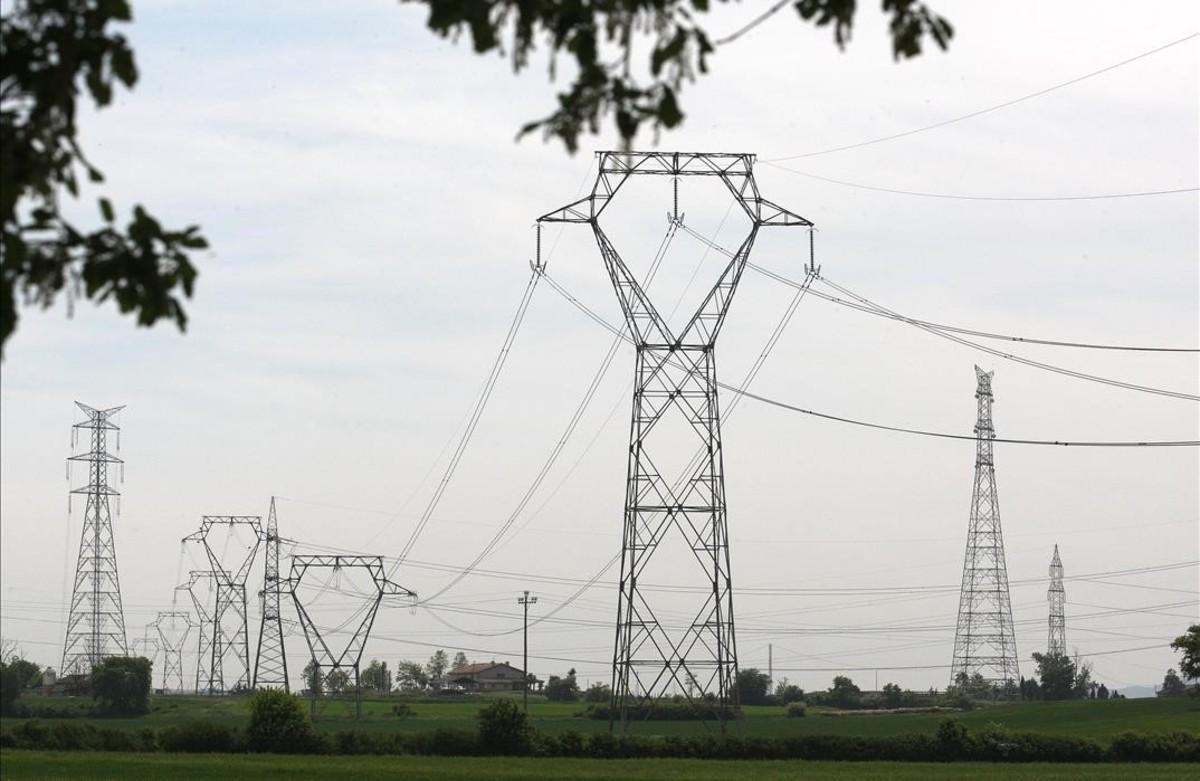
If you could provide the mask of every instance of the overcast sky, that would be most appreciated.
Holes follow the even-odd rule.
[[[199,223],[209,239],[186,336],[165,325],[140,331],[110,306],[26,310],[6,352],[0,398],[1,632],[43,664],[59,665],[68,579],[79,546],[80,504],[69,517],[64,467],[76,399],[99,408],[124,404],[121,457],[128,462],[116,535],[129,638],[138,637],[202,557],[179,543],[206,514],[264,514],[277,495],[281,535],[307,543],[397,556],[429,499],[528,282],[536,216],[573,200],[594,174],[592,151],[617,144],[607,130],[576,155],[515,131],[554,105],[543,54],[519,77],[506,61],[429,35],[422,10],[382,0],[345,3],[138,2],[128,31],[143,75],[135,91],[81,120],[84,145],[121,209],[141,201],[169,225]],[[1138,345],[1197,347],[1200,288],[1197,193],[1111,200],[991,201],[928,198],[859,189],[798,175],[765,162],[917,128],[1037,91],[1181,38],[1200,26],[1194,2],[1161,3],[1134,19],[1127,3],[936,3],[956,26],[952,51],[894,64],[877,4],[864,4],[847,51],[786,12],[711,58],[712,74],[685,89],[683,129],[638,142],[645,149],[754,152],[762,194],[817,224],[816,256],[828,279],[913,317],[1023,336]],[[746,400],[724,426],[724,439],[740,666],[765,668],[770,643],[777,671],[808,689],[828,686],[834,667],[873,687],[872,667],[912,667],[878,674],[912,688],[946,685],[973,474],[974,445],[842,426]],[[1177,658],[1164,644],[1196,619],[1200,504],[1197,449],[1066,449],[997,445],[997,476],[1023,674],[1046,641],[1046,570],[1056,542],[1069,576],[1192,562],[1185,568],[1067,583],[1067,640],[1110,686],[1157,683]],[[1195,187],[1198,180],[1197,39],[1108,73],[991,114],[887,143],[778,164],[806,173],[876,187],[967,196],[1075,196]],[[804,408],[894,425],[971,434],[976,363],[995,372],[995,426],[1000,437],[1091,440],[1198,439],[1197,403],[1050,374],[810,297],[803,301],[753,389]],[[517,595],[528,587],[541,598],[531,615],[552,611],[619,552],[633,354],[622,350],[539,494],[483,568],[515,576],[473,575],[439,598],[437,613],[385,607],[366,655],[425,659],[436,646],[481,660],[521,658]],[[502,525],[559,438],[613,337],[541,284],[497,388],[445,497],[395,579],[422,594],[435,593]],[[531,672],[607,680],[615,602],[614,573],[530,632]],[[1086,373],[1200,394],[1197,357],[998,344],[999,348]],[[739,383],[788,305],[789,289],[747,272],[717,352],[724,381]],[[621,315],[587,227],[549,230],[544,257],[554,278],[612,323]],[[667,189],[641,186],[613,212],[609,231],[632,265],[644,269],[666,230]],[[680,204],[691,226],[729,246],[741,238],[717,188],[683,187]],[[682,234],[670,246],[652,296],[669,310],[704,248]],[[801,230],[765,230],[753,260],[799,278],[808,244]],[[324,594],[318,620],[337,626],[358,605],[350,596]],[[754,15],[761,2],[715,12],[710,30],[724,34]],[[288,638],[293,671],[305,663],[299,634]]]

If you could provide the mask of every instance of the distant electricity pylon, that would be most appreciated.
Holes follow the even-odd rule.
[[[337,694],[351,688],[356,718],[361,717],[360,664],[364,649],[383,597],[400,595],[415,598],[415,593],[389,580],[385,572],[380,556],[314,556],[292,556],[290,574],[287,584],[299,617],[312,662],[312,678],[305,681],[312,699],[312,712],[316,714],[317,700],[324,690]],[[363,594],[366,604],[337,629],[321,628],[316,625],[300,598],[299,589],[304,576],[311,569],[328,569],[337,574],[346,569],[364,569],[372,581],[373,591]],[[351,624],[360,615],[358,625],[352,631],[350,639],[341,650],[331,647],[329,635]],[[347,670],[353,674],[352,681]]]
[[[1067,649],[1065,631],[1065,591],[1063,585],[1064,570],[1056,543],[1049,571],[1051,581],[1048,591],[1049,612],[1047,654],[1051,656],[1067,656]]]
[[[70,495],[84,495],[86,500],[70,609],[66,631],[61,668],[61,674],[87,674],[107,656],[127,656],[128,650],[109,497],[120,495],[109,483],[108,465],[124,465],[118,457],[108,452],[108,432],[115,432],[116,449],[119,453],[119,428],[113,420],[124,406],[101,410],[76,402],[76,406],[86,415],[86,419],[72,426],[72,454],[68,459],[67,475],[70,480],[72,462],[88,463],[88,481],[86,485],[70,490]],[[88,431],[88,448],[85,452],[75,453],[80,431]]]
[[[157,633],[162,657],[162,689],[164,693],[172,692],[181,693],[184,687],[184,669],[182,655],[188,636],[194,624],[189,613],[182,611],[162,611],[157,614],[155,621],[151,624]]]
[[[202,596],[197,594],[196,587],[201,580],[208,580],[210,588],[215,579],[214,573],[207,570],[194,570],[189,573],[189,580],[176,587],[176,591],[186,590],[191,598],[196,615],[198,631],[197,652],[197,661],[194,690],[196,694],[213,692],[204,690],[201,686],[210,680],[209,670],[211,669],[213,624],[211,611]]]
[[[998,696],[1007,696],[1016,684],[1019,677],[1018,663],[993,458],[994,430],[992,419],[993,397],[991,383],[994,372],[985,372],[976,365],[977,386],[976,465],[952,666],[951,683],[960,685],[974,680],[976,675],[992,686]]]
[[[677,692],[700,704],[710,700],[723,724],[736,700],[737,663],[715,354],[716,340],[760,227],[769,226],[812,226],[811,222],[761,197],[753,175],[753,154],[599,152],[599,173],[589,195],[538,218],[539,223],[580,223],[590,225],[637,349],[631,437],[628,458],[620,586],[612,678],[612,718],[626,724],[633,709],[651,707],[662,697]],[[750,222],[749,231],[698,308],[678,333],[673,331],[602,230],[599,218],[621,187],[633,176],[671,177],[675,185],[674,220],[679,221],[678,184],[683,177],[714,177],[724,184]],[[660,623],[661,596],[639,588],[664,538],[675,531],[705,588],[686,610],[692,617],[678,627]],[[676,451],[679,438],[689,441],[684,455]]]
[[[211,653],[209,657],[207,675],[203,681],[205,691],[210,694],[246,690],[251,687],[251,666],[248,635],[248,611],[246,585],[249,572],[263,536],[260,516],[203,516],[200,529],[184,538],[185,542],[192,541],[201,543],[208,558],[216,589],[216,598],[212,613]],[[208,535],[214,526],[227,526],[231,535],[238,526],[248,526],[253,535],[253,543],[247,547],[240,561],[235,558],[236,567],[227,569],[209,542]],[[227,686],[225,678],[225,665],[227,657],[232,657],[237,673],[232,685]],[[207,660],[201,659],[198,664],[203,667]]]
[[[272,496],[264,539],[265,545],[265,569],[263,589],[261,593],[261,621],[252,687],[278,687],[290,692],[288,677],[280,603],[279,551],[280,543],[278,532],[275,500]]]

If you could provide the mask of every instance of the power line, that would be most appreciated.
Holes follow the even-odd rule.
[[[823,277],[818,278],[824,283],[862,304],[893,316],[930,333],[995,356],[1033,367],[1080,379],[1121,388],[1191,401],[1200,401],[1200,396],[1177,391],[1146,386],[1089,374],[1042,362],[1005,352],[950,334],[942,332],[935,328],[921,324],[896,312],[867,299],[860,295]]]
[[[861,427],[927,437],[975,442],[977,438],[973,435],[964,435],[876,423],[812,410],[770,398],[724,382],[718,382],[719,387],[733,393],[754,399],[763,403],[814,417]],[[1083,447],[1153,447],[1200,446],[1200,440],[1120,441],[1078,441],[1017,438],[995,438],[994,443],[1039,446]],[[595,322],[615,334],[621,331],[582,303],[545,271],[544,277],[553,290]],[[759,269],[753,263],[747,263],[748,267]]]
[[[1077,195],[1031,196],[1007,196],[975,195],[921,191],[893,188],[848,181],[801,171],[768,161],[763,161],[765,164],[793,174],[828,183],[868,191],[935,199],[996,202],[1055,202],[1107,200],[1170,195],[1197,192],[1200,188],[1195,186],[1180,188]]]
[[[960,116],[913,129],[855,143],[812,152],[781,157],[766,162],[777,162],[812,157],[859,148],[902,138],[967,120],[1024,102],[1130,64],[1196,38],[1200,33],[1194,33],[1102,68],[1017,98]]]
[[[874,314],[907,323],[930,333],[993,355],[1033,367],[1103,384],[1187,400],[1200,401],[1200,396],[1121,381],[1089,374],[1003,352],[947,333],[932,324],[899,314],[819,275],[818,280],[852,298],[858,303],[854,306]],[[798,290],[807,289],[811,282],[807,275],[803,282],[798,282],[748,261],[746,266],[773,280]],[[727,256],[733,255],[729,251],[684,225],[685,232],[706,245]],[[817,295],[823,298],[831,298],[818,292]]]
[[[1200,348],[1154,347],[1076,342],[1017,336],[952,326],[920,319],[906,317],[878,310],[819,291],[811,290],[812,295],[835,304],[876,316],[953,333],[991,339],[1049,346],[1116,351],[1180,353],[1199,353]],[[781,281],[781,277],[764,269],[756,268],[759,272]]]
[[[388,574],[390,578],[410,552],[436,510],[451,481],[499,379],[500,374],[526,314],[541,274],[534,268],[528,282],[501,348],[494,362],[483,390],[477,401],[463,434],[426,508]]]
[[[758,26],[794,0],[779,0],[773,6],[734,32],[713,42],[717,46],[726,45],[733,42]]]

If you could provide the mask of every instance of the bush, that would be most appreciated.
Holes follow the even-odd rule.
[[[247,748],[253,752],[278,753],[310,753],[314,747],[314,732],[308,714],[299,698],[280,689],[266,688],[256,692],[250,702],[250,721],[246,731]]]
[[[149,698],[151,686],[151,661],[143,657],[109,657],[104,659],[94,668],[92,676],[93,693],[100,712],[107,715],[139,715],[149,712]]]
[[[407,703],[398,703],[393,705],[392,710],[393,715],[402,718],[408,718],[414,716],[415,713],[411,706]]]
[[[169,752],[194,753],[233,753],[244,749],[244,743],[233,729],[225,726],[203,721],[194,721],[163,728],[158,735],[158,742],[162,750]]]
[[[800,701],[796,701],[789,704],[786,709],[786,715],[790,718],[806,717],[806,706],[804,702]]]
[[[584,701],[588,703],[607,703],[611,701],[612,692],[610,687],[604,683],[597,682],[588,687],[583,696]]]
[[[529,752],[532,732],[526,714],[514,699],[502,698],[493,701],[479,711],[479,746],[486,753],[508,755],[519,755]]]
[[[715,703],[680,701],[668,699],[662,699],[628,707],[625,711],[625,718],[630,721],[718,721],[721,715],[719,706]],[[598,720],[618,720],[622,717],[620,710],[615,711],[608,705],[590,705],[584,713],[588,718]],[[728,720],[741,719],[743,714],[739,707],[725,706],[725,718]]]
[[[1110,750],[1112,757],[1115,761],[1130,762],[1200,762],[1200,735],[1181,732],[1162,734],[1142,734],[1131,732],[1118,733],[1112,740]]]

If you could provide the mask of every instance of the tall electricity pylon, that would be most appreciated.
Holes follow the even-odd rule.
[[[1049,614],[1047,652],[1048,656],[1067,656],[1067,650],[1065,631],[1065,591],[1063,585],[1064,570],[1056,543],[1054,550],[1053,557],[1049,568],[1050,586],[1048,590]]]
[[[753,176],[753,154],[599,152],[599,173],[589,195],[539,218],[538,223],[580,223],[590,225],[637,350],[624,516],[620,582],[612,674],[612,714],[625,727],[632,711],[653,707],[660,697],[679,693],[706,707],[711,703],[723,726],[737,700],[737,663],[715,354],[715,343],[760,227],[771,226],[813,227],[811,222],[761,197]],[[678,333],[672,330],[601,228],[600,217],[620,188],[633,176],[671,177],[675,184],[674,220],[679,220],[678,184],[687,177],[713,177],[723,184],[750,221],[749,231],[700,305]],[[686,609],[691,618],[679,626],[661,624],[662,596],[639,588],[667,535],[698,567],[691,573],[704,588]],[[689,440],[685,455],[676,451],[679,437]]]
[[[182,653],[189,634],[194,625],[190,614],[184,611],[162,611],[157,614],[155,621],[151,624],[157,633],[162,656],[162,689],[164,693],[174,692],[183,693],[184,670]]]
[[[67,475],[70,480],[72,462],[88,463],[88,481],[86,485],[70,490],[71,495],[79,494],[86,497],[80,544],[60,670],[63,675],[88,673],[106,657],[128,653],[110,504],[109,497],[119,497],[119,493],[109,483],[108,465],[124,465],[119,458],[108,452],[108,434],[113,431],[119,452],[119,428],[113,420],[123,406],[101,410],[76,402],[76,406],[86,415],[86,419],[72,426],[72,454],[68,459]],[[88,431],[88,448],[85,452],[75,453],[81,431]]]
[[[252,684],[253,688],[266,687],[278,687],[290,692],[288,677],[280,603],[279,551],[280,543],[278,534],[275,498],[272,496],[264,539],[265,545],[265,569],[263,589],[260,594],[262,607],[260,630]]]
[[[246,585],[249,572],[263,536],[260,516],[203,516],[200,530],[184,538],[185,542],[192,541],[201,543],[209,560],[216,588],[216,597],[212,615],[211,652],[204,688],[209,693],[224,693],[250,689],[252,683],[248,633],[248,611]],[[227,569],[209,542],[208,536],[213,526],[228,526],[231,534],[237,526],[248,526],[253,534],[253,543],[247,547],[244,554],[232,569]],[[227,686],[225,678],[225,661],[231,655],[238,673],[232,684]],[[206,662],[201,658],[199,663],[202,668]]]
[[[353,673],[353,680],[347,682],[352,689],[355,719],[361,717],[360,664],[364,649],[383,597],[388,596],[405,596],[416,599],[415,593],[389,580],[383,566],[381,556],[292,556],[291,571],[287,584],[300,620],[313,665],[312,679],[305,682],[310,691],[314,716],[317,709],[317,701],[324,689],[332,690],[336,672],[348,677],[347,669]],[[346,569],[363,569],[371,579],[375,591],[364,593],[365,603],[341,628],[348,626],[361,614],[357,627],[352,630],[350,641],[339,651],[330,645],[328,634],[338,630],[322,629],[315,624],[299,595],[300,583],[309,569],[327,569],[337,574]]]
[[[976,464],[951,675],[951,685],[961,685],[975,681],[977,674],[1000,697],[1009,696],[1019,679],[1019,672],[993,458],[993,442],[995,435],[992,419],[993,397],[991,383],[994,372],[985,372],[976,365],[977,387]]]

